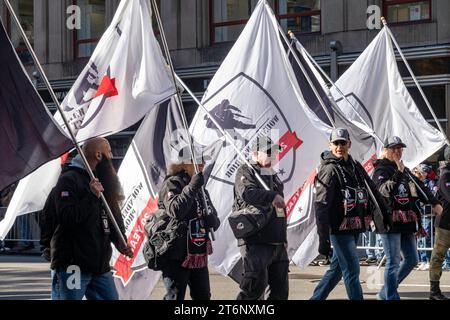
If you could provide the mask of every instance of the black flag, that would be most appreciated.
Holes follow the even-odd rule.
[[[28,175],[42,165],[62,155],[72,148],[73,144],[54,121],[32,84],[19,60],[14,48],[7,35],[3,25],[0,20],[0,190]]]

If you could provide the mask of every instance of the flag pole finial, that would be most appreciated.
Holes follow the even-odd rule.
[[[383,17],[380,18],[384,26],[388,25],[387,24],[387,22],[385,18],[385,17],[381,16]]]
[[[293,32],[291,31],[293,30],[288,30],[288,32],[287,32],[290,38],[293,38],[295,36]]]

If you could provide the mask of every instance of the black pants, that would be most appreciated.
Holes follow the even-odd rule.
[[[211,296],[210,289],[209,272],[207,267],[199,269],[186,269],[181,266],[182,262],[178,261],[170,261],[162,271],[163,275],[163,281],[167,291],[164,300],[184,300],[187,286],[189,285],[190,293],[192,300],[210,300]]]
[[[269,287],[268,300],[287,300],[289,292],[288,273],[289,261],[286,249],[284,245],[253,244],[242,247],[241,252],[244,264],[244,275],[240,285],[241,291],[236,299],[241,300],[256,300],[262,297],[268,284]]]

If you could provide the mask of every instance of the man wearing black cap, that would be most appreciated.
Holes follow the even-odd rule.
[[[268,215],[268,221],[257,233],[247,238],[238,240],[238,245],[242,247],[241,251],[244,265],[244,275],[239,286],[241,290],[237,298],[239,300],[256,300],[262,297],[267,285],[269,285],[270,291],[268,299],[287,300],[289,291],[288,284],[288,270],[289,262],[286,249],[287,239],[285,205],[283,191],[283,184],[272,168],[277,162],[280,146],[276,144],[268,137],[257,137],[252,147],[252,158],[253,166],[249,167],[245,164],[238,169],[235,180],[233,212],[247,208],[251,210],[258,210]],[[258,173],[270,190],[266,190],[256,178]]]
[[[386,265],[384,277],[384,285],[376,297],[381,300],[400,300],[397,289],[399,284],[404,280],[418,263],[418,255],[416,237],[416,231],[418,236],[427,236],[421,225],[421,213],[418,205],[419,201],[425,204],[432,204],[435,212],[439,214],[443,210],[438,200],[433,195],[411,172],[403,163],[402,159],[403,149],[407,147],[399,137],[393,136],[385,141],[382,158],[376,161],[373,179],[384,199],[392,214],[393,228],[387,233],[381,234],[384,249],[386,257]],[[419,229],[416,228],[419,223]]]
[[[450,247],[450,146],[447,146],[444,153],[445,166],[441,170],[438,195],[443,205],[443,213],[437,217],[435,223],[436,231],[435,242],[431,257],[429,274],[430,278],[430,300],[448,300],[448,298],[441,293],[440,286],[440,280],[442,273],[442,265],[446,254]]]
[[[389,222],[383,201],[375,186],[360,163],[352,159],[349,153],[351,143],[348,131],[342,128],[338,128],[332,131],[330,138],[329,150],[321,154],[321,165],[315,182],[316,194],[315,205],[317,226],[319,237],[319,253],[326,256],[332,255],[330,268],[323,277],[314,292],[312,300],[324,300],[343,277],[349,300],[363,300],[363,294],[359,279],[360,269],[356,245],[360,234],[372,228],[383,231],[388,227]],[[335,249],[331,253],[331,243]]]

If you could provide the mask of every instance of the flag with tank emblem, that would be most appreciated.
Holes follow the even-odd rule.
[[[327,137],[330,127],[324,123],[309,109],[293,83],[294,74],[278,33],[278,22],[265,1],[260,0],[245,28],[213,78],[201,102],[220,126],[236,139],[235,143],[249,159],[251,145],[259,135],[270,135],[282,148],[276,170],[285,187],[284,191],[287,208],[288,233],[292,230],[300,232],[297,226],[308,228],[310,223],[314,221],[310,218],[312,201],[307,201],[313,194],[312,184],[322,151],[327,148]],[[206,186],[222,223],[216,234],[216,240],[213,244],[214,252],[209,261],[220,273],[227,275],[232,273],[240,259],[240,252],[227,219],[232,210],[234,178],[237,170],[243,162],[228,142],[221,150]],[[205,145],[222,136],[206,113],[200,109],[195,116],[190,129],[194,137],[200,143]],[[289,248],[290,252],[295,253],[294,248]]]

